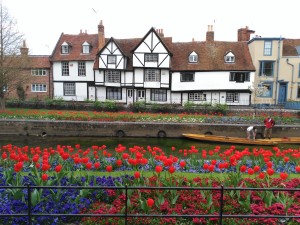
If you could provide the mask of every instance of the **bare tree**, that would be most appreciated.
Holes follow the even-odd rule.
[[[24,74],[24,69],[29,68],[29,58],[27,54],[21,54],[20,47],[22,46],[23,38],[23,34],[17,31],[16,23],[15,19],[10,16],[6,7],[2,5],[2,2],[0,2],[0,109],[5,109],[5,99],[7,92],[12,90],[16,90],[18,84],[22,83],[22,79],[29,79],[22,75],[22,71]],[[24,41],[23,45],[26,43]]]

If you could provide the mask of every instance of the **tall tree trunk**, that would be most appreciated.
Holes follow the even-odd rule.
[[[0,109],[3,110],[5,109],[5,99],[2,97],[0,97]]]

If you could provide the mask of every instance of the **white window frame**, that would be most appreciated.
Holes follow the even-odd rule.
[[[107,87],[106,90],[106,99],[111,100],[122,100],[122,89],[117,87]]]
[[[182,72],[180,75],[180,82],[194,82],[195,80],[195,73],[193,72]]]
[[[226,92],[226,103],[239,103],[239,93],[237,92]]]
[[[265,41],[264,44],[264,56],[271,56],[272,54],[272,41]]]
[[[229,81],[231,81],[239,83],[250,82],[250,73],[248,72],[230,72]]]
[[[90,45],[86,42],[82,44],[82,53],[85,54],[89,54],[90,52]]]
[[[152,53],[146,53],[145,56],[145,62],[158,62],[158,54]]]
[[[151,101],[164,102],[168,101],[167,100],[167,90],[165,89],[151,89],[151,93],[150,97]]]
[[[78,64],[78,76],[86,76],[86,65],[85,61],[79,61]]]
[[[201,92],[192,92],[190,93],[189,93],[188,97],[189,101],[205,101],[207,100],[206,96],[207,95]]]
[[[192,52],[189,56],[189,63],[197,63],[198,61],[198,54],[194,52]]]
[[[70,47],[67,43],[63,43],[61,47],[61,53],[64,54],[69,54],[70,51]]]
[[[31,69],[31,75],[34,76],[46,76],[47,75],[46,70],[46,69]]]
[[[76,86],[74,82],[66,82],[64,83],[63,84],[63,88],[64,96],[76,96]]]
[[[224,57],[224,59],[225,63],[235,63],[235,55],[231,52],[227,53]]]
[[[31,87],[31,92],[47,92],[47,85],[45,84],[32,84]]]
[[[145,73],[144,78],[145,82],[160,82],[160,71],[157,69],[145,69]]]
[[[115,83],[119,83],[121,82],[120,71],[118,70],[106,70],[105,73],[105,82]]]
[[[260,61],[259,74],[259,76],[262,76],[273,77],[274,75],[275,61]],[[267,67],[268,66],[270,67]]]
[[[108,55],[107,58],[107,63],[110,64],[116,64],[116,56],[114,55]]]
[[[62,76],[69,76],[69,62],[62,62]]]

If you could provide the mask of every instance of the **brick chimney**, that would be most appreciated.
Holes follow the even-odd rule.
[[[98,51],[103,48],[105,44],[105,40],[104,27],[101,19],[99,26],[98,24]]]
[[[26,45],[26,41],[24,40],[23,40],[23,46],[21,47],[20,48],[21,55],[28,55],[29,50]]]
[[[214,36],[213,25],[208,25],[208,30],[206,34],[206,41],[209,42],[214,42]]]
[[[255,31],[253,30],[249,30],[248,26],[244,27],[246,28],[242,28],[238,29],[238,41],[249,41],[250,39],[250,35],[255,33]]]
[[[163,29],[156,29],[156,31],[161,39],[162,38],[164,37]]]

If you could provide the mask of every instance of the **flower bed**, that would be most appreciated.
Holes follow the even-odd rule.
[[[300,179],[296,176],[300,171],[300,149],[280,149],[276,147],[271,149],[257,148],[236,149],[235,145],[227,149],[223,149],[219,146],[209,150],[197,149],[193,146],[188,149],[177,149],[172,146],[172,154],[166,154],[162,148],[148,146],[145,148],[141,146],[128,147],[119,145],[114,149],[107,149],[105,145],[82,149],[80,145],[70,146],[59,146],[47,148],[7,145],[1,148],[0,186],[21,186],[25,185],[40,186],[92,186],[99,187],[103,186],[158,187],[220,187],[269,188],[300,188]],[[215,190],[151,190],[141,189],[128,191],[126,200],[124,191],[112,189],[43,189],[31,187],[32,213],[115,214],[124,213],[126,202],[128,213],[133,214],[191,215],[208,214],[218,216],[220,205],[220,192]],[[300,216],[300,196],[299,191],[266,191],[244,190],[227,190],[224,195],[224,214],[230,214]],[[28,209],[28,194],[26,189],[7,188],[0,190],[0,214],[26,213]],[[214,224],[218,223],[218,218],[191,217],[174,218],[153,218],[142,217],[128,219],[129,224]],[[79,218],[39,216],[34,218],[34,224],[62,224],[68,222],[80,221],[80,224],[124,224],[124,218]],[[223,224],[279,224],[280,219],[256,218],[247,219],[225,218]],[[0,217],[0,224],[29,224],[25,217]],[[286,218],[284,224],[299,224],[300,220],[296,218]]]
[[[102,121],[111,122],[115,121],[130,122],[151,122],[194,123],[219,123],[223,124],[226,123],[239,124],[243,123],[256,124],[262,124],[265,117],[271,113],[277,124],[300,124],[300,120],[297,114],[289,112],[268,112],[264,111],[253,113],[255,112],[248,112],[246,113],[242,111],[229,114],[225,116],[219,113],[208,114],[198,113],[147,113],[117,112],[80,111],[62,110],[47,110],[25,109],[21,109],[14,108],[0,111],[0,118],[5,119],[23,119],[30,120],[28,119],[43,120],[62,120],[85,121]]]

